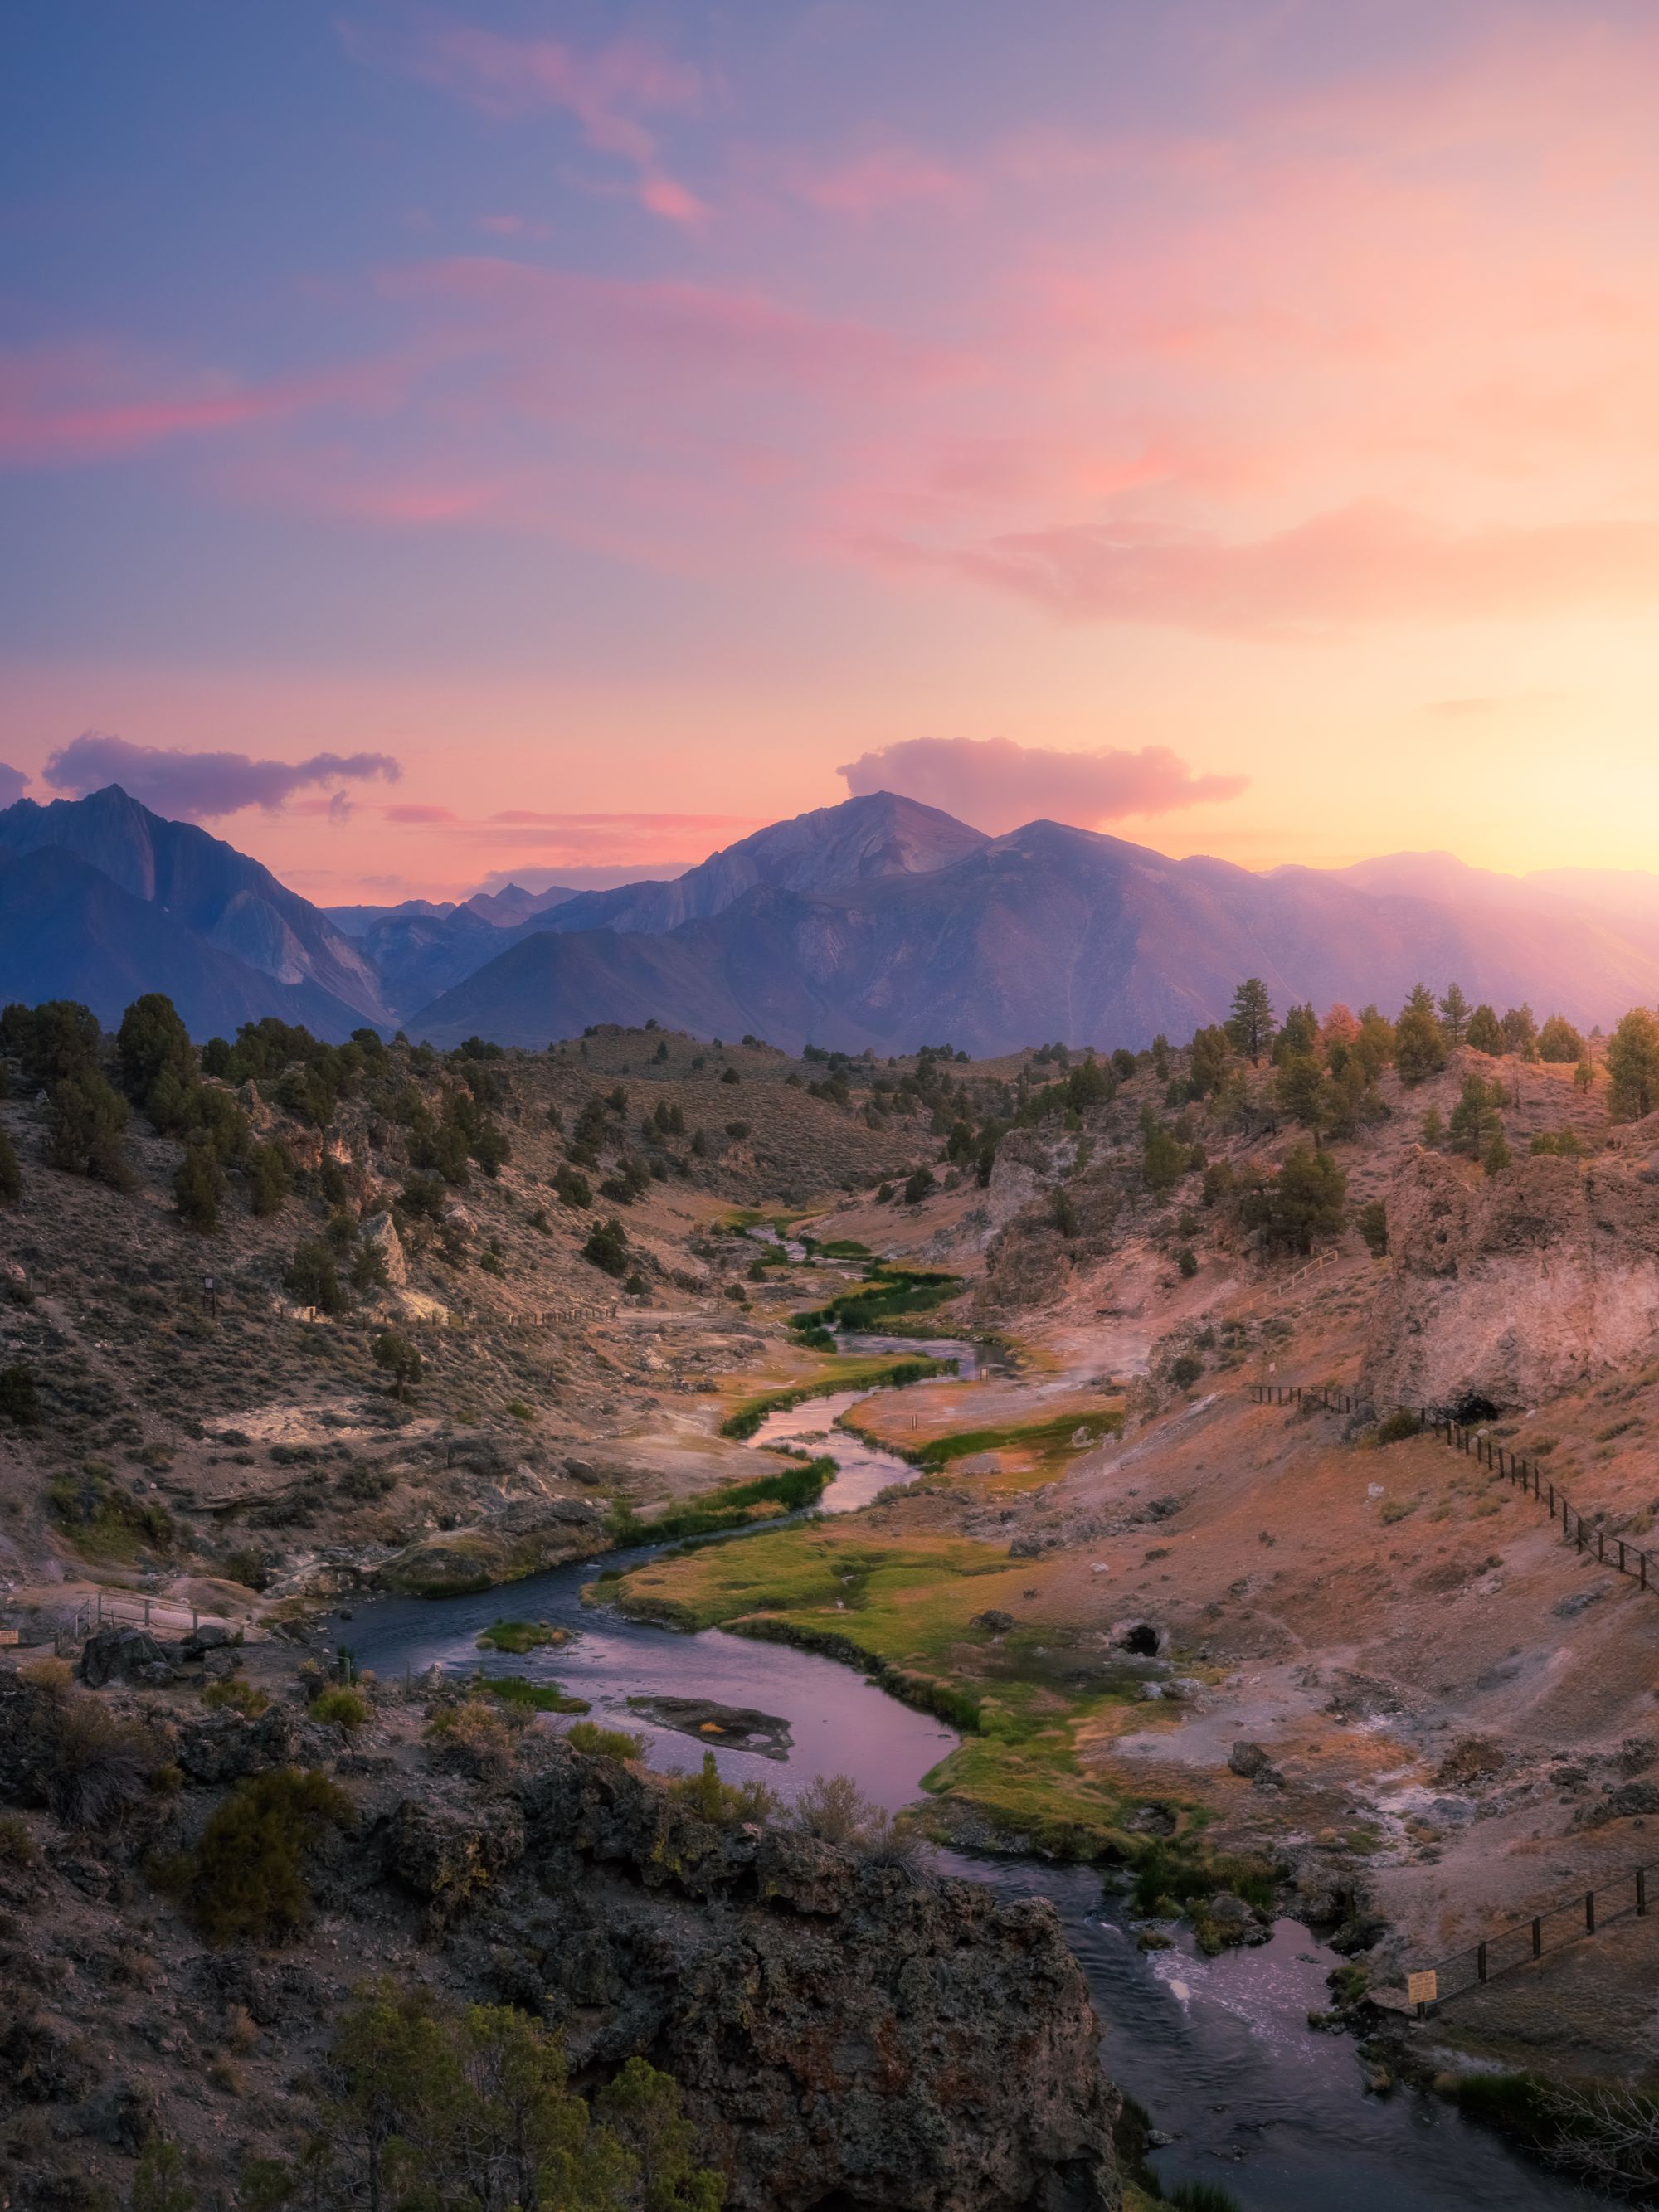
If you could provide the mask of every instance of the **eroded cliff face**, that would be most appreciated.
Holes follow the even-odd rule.
[[[1504,1407],[1531,1405],[1648,1356],[1659,1335],[1659,1182],[1623,1155],[1588,1161],[1546,1156],[1522,1158],[1495,1177],[1473,1179],[1466,1164],[1418,1149],[1399,1166],[1387,1195],[1391,1279],[1377,1291],[1360,1380],[1362,1392],[1381,1408],[1398,1405],[1448,1407],[1476,1397]]]

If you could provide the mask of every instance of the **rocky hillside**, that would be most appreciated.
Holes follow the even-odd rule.
[[[114,1634],[88,1650],[88,1673],[120,1672],[95,1693],[50,1660],[0,1672],[0,2195],[21,2212],[126,2200],[137,2157],[204,2203],[305,2185],[310,2202],[345,2203],[380,2151],[356,2094],[349,2045],[372,1960],[383,2038],[410,2008],[459,2034],[461,2004],[512,2008],[482,2022],[492,2033],[562,2036],[573,2086],[617,2126],[623,2153],[653,2142],[659,2193],[564,2197],[558,2203],[807,2212],[829,2202],[897,2212],[1110,2212],[1119,2201],[1109,2134],[1115,2110],[1082,1978],[1047,1905],[1002,1906],[973,1884],[926,1879],[902,1846],[830,1843],[745,1792],[702,1778],[669,1784],[639,1770],[628,1739],[598,1735],[586,1753],[485,1696],[331,1689],[272,1649],[170,1647]],[[666,2184],[672,2135],[638,2137],[607,2083],[639,2084],[629,2064],[646,2062],[690,2123],[691,2164],[719,2182]],[[454,2150],[428,2111],[408,2153],[414,2172]]]

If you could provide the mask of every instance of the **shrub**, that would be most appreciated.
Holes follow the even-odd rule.
[[[309,1717],[314,1721],[339,1728],[343,1733],[349,1735],[366,1724],[369,1717],[368,1702],[357,1689],[343,1686],[325,1689],[309,1706]]]
[[[1377,1426],[1376,1439],[1379,1445],[1388,1445],[1415,1437],[1421,1432],[1423,1425],[1416,1413],[1402,1409],[1388,1415]]]
[[[271,1701],[267,1692],[240,1677],[208,1682],[202,1692],[202,1703],[210,1709],[234,1711],[247,1719],[256,1718],[268,1709]]]
[[[269,1566],[262,1555],[249,1547],[233,1551],[223,1562],[223,1571],[226,1577],[257,1592],[262,1592],[269,1587],[271,1578]]]
[[[240,1939],[278,1943],[302,1931],[311,1915],[311,1899],[304,1878],[305,1857],[331,1829],[347,1826],[352,1816],[350,1800],[321,1773],[288,1767],[258,1776],[243,1784],[210,1818],[195,1851],[177,1868],[192,1917],[207,1940],[216,1944]]]
[[[46,1790],[51,1808],[65,1826],[106,1830],[118,1822],[143,1797],[151,1774],[158,1764],[155,1744],[147,1729],[137,1723],[115,1717],[90,1696],[77,1696],[59,1704],[51,1721],[52,1766]]]
[[[556,1194],[562,1204],[580,1210],[586,1209],[592,1204],[592,1190],[587,1178],[572,1167],[562,1164],[554,1179]]]
[[[462,1700],[441,1706],[427,1726],[426,1739],[432,1764],[441,1771],[463,1773],[484,1784],[499,1787],[512,1773],[515,1753],[514,1735],[499,1714],[471,1688]],[[528,1713],[521,1708],[514,1716],[520,1727]]]
[[[910,1860],[919,1853],[921,1839],[915,1830],[895,1820],[886,1810],[862,1796],[853,1778],[845,1775],[825,1777],[820,1774],[797,1797],[793,1808],[794,1824],[818,1839],[886,1863]]]
[[[15,1204],[21,1195],[21,1176],[17,1155],[9,1135],[3,1127],[0,1127],[0,1205]]]
[[[40,1853],[32,1832],[21,1818],[15,1814],[0,1815],[0,1866],[18,1869],[31,1867],[40,1860]]]
[[[15,1363],[0,1369],[0,1414],[20,1426],[33,1425],[39,1419],[39,1399],[33,1371],[26,1364]]]
[[[1196,1255],[1190,1248],[1183,1246],[1176,1252],[1175,1258],[1178,1272],[1183,1279],[1190,1279],[1198,1273],[1199,1264]]]
[[[707,1750],[697,1774],[678,1778],[669,1784],[670,1798],[686,1806],[701,1819],[725,1826],[766,1820],[779,1809],[777,1795],[756,1779],[736,1784],[726,1783],[720,1775],[713,1750]]]
[[[589,1720],[574,1723],[567,1733],[567,1740],[574,1748],[589,1755],[623,1761],[640,1759],[645,1748],[643,1739],[624,1731],[605,1729]]]
[[[1190,1389],[1201,1376],[1203,1370],[1202,1361],[1192,1354],[1182,1354],[1171,1363],[1169,1371],[1170,1380],[1176,1388],[1182,1389]]]

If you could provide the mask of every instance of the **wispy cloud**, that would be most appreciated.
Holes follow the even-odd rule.
[[[1525,617],[1585,608],[1648,609],[1659,603],[1659,520],[1599,520],[1454,530],[1381,501],[1363,501],[1254,538],[1129,523],[1079,526],[1008,535],[943,557],[957,572],[1029,600],[1067,621],[1154,624],[1239,635],[1283,635],[1389,623],[1462,623]]]
[[[665,221],[695,227],[709,213],[704,201],[664,167],[655,135],[645,118],[696,108],[706,90],[702,72],[649,39],[625,36],[586,52],[556,38],[509,35],[431,10],[389,19],[347,19],[338,27],[347,51],[360,61],[405,74],[498,118],[518,118],[552,110],[570,115],[589,148],[627,164],[640,205]]]

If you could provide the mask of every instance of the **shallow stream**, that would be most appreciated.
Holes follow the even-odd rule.
[[[939,1851],[940,1869],[986,1882],[1006,1899],[1044,1895],[1055,1905],[1103,2024],[1103,2065],[1176,2141],[1153,2155],[1165,2187],[1192,2179],[1224,2185],[1249,2212],[1577,2212],[1605,2203],[1552,2176],[1436,2100],[1412,2092],[1369,2095],[1352,2041],[1310,2031],[1306,2014],[1329,2003],[1324,1977],[1340,1961],[1296,1922],[1279,1921],[1270,1944],[1205,1960],[1179,1929],[1170,1950],[1142,1954],[1124,1909],[1090,1869]],[[501,1590],[448,1600],[376,1599],[331,1624],[361,1665],[387,1677],[438,1663],[459,1672],[479,1666],[477,1636],[501,1613],[570,1627],[573,1643],[517,1662],[489,1656],[489,1669],[557,1680],[592,1703],[594,1712],[648,1738],[650,1764],[666,1771],[695,1766],[700,1747],[629,1710],[629,1697],[662,1695],[762,1709],[788,1720],[793,1744],[784,1764],[729,1746],[714,1753],[729,1779],[759,1778],[787,1796],[819,1774],[849,1773],[866,1796],[893,1810],[919,1797],[922,1778],[959,1741],[941,1722],[896,1702],[842,1664],[787,1646],[750,1642],[715,1629],[689,1638],[581,1604],[594,1562],[564,1566]],[[832,1449],[842,1466],[820,1510],[844,1513],[918,1473],[905,1461],[831,1429],[834,1419],[858,1394],[810,1401],[769,1419],[753,1442]],[[927,1340],[857,1338],[848,1347],[959,1358],[965,1375],[977,1370],[974,1346]],[[623,1569],[655,1556],[647,1547],[607,1559]]]

